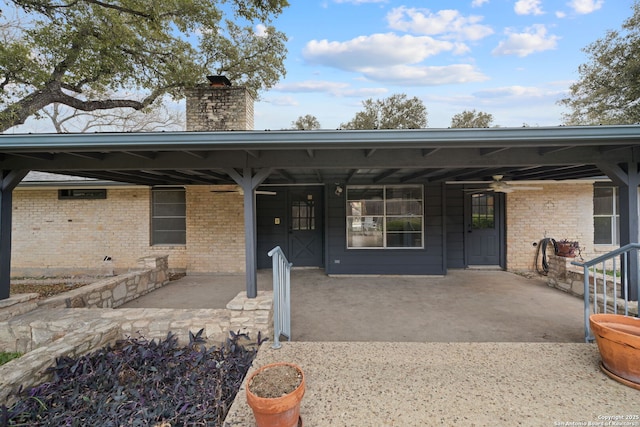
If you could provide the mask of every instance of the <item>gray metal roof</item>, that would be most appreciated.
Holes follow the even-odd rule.
[[[67,134],[0,134],[0,170],[23,169],[145,185],[229,184],[234,182],[225,171],[229,169],[273,169],[265,184],[334,182],[351,183],[391,183],[488,180],[492,175],[501,174],[512,180],[589,178],[603,175],[598,163],[618,164],[636,159],[640,148],[640,125],[619,126],[452,129],[384,130],[353,131],[349,130],[182,132]]]

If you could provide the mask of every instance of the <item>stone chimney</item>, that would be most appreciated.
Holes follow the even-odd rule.
[[[209,84],[202,84],[186,90],[186,131],[254,130],[254,99],[247,89],[241,86],[232,86],[230,81],[224,76],[208,76]]]

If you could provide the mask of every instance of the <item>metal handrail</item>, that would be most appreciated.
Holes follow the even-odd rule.
[[[274,341],[272,348],[276,349],[281,348],[280,337],[282,335],[286,337],[289,342],[291,340],[290,311],[290,271],[293,264],[288,261],[284,253],[278,245],[267,253],[272,258],[273,274],[273,298],[274,320]]]
[[[621,281],[623,293],[624,314],[629,315],[629,283],[627,274],[618,274],[617,256],[621,256],[621,271],[627,271],[630,265],[629,258],[631,252],[635,252],[637,257],[637,252],[640,248],[640,243],[631,243],[585,262],[581,262],[573,261],[572,264],[583,268],[584,280],[584,316],[585,342],[593,342],[595,338],[591,333],[589,321],[592,306],[594,315],[599,312],[598,291],[598,279],[596,273],[596,266],[602,265],[602,310],[605,314],[609,306],[607,286],[610,281],[612,285],[612,307],[613,313],[618,314],[618,297],[617,293],[618,277]],[[607,276],[607,261],[611,261],[612,269],[612,276]],[[593,298],[591,295],[591,268],[593,271]],[[636,284],[640,289],[640,283]],[[591,305],[593,299],[593,306]]]

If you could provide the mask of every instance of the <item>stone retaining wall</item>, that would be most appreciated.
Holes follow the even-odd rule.
[[[203,329],[202,337],[207,340],[208,345],[216,345],[225,341],[231,332],[247,333],[254,343],[259,333],[265,338],[271,338],[273,334],[272,291],[260,291],[256,298],[248,299],[245,292],[241,292],[222,309],[112,309],[128,301],[168,283],[167,256],[141,259],[141,263],[148,268],[141,271],[103,280],[42,301],[37,300],[37,295],[17,296],[0,302],[0,351],[27,353],[0,367],[0,405],[18,386],[29,387],[47,379],[46,369],[54,364],[55,358],[63,356],[76,356],[96,350],[119,339],[142,336],[147,339],[165,339],[169,331],[176,336],[180,345],[188,345],[190,333],[195,334]]]
[[[584,276],[583,269],[570,263],[576,259],[558,256],[551,254],[548,258],[549,269],[547,277],[547,281],[548,285],[584,299]],[[610,312],[613,312],[612,308],[614,303],[613,294],[612,277],[607,280],[607,292],[608,298],[607,305]],[[621,291],[621,283],[617,279],[615,288],[616,288],[618,311],[624,310],[624,300],[620,299]],[[638,303],[631,301],[629,304],[629,310],[630,314],[637,315],[638,311]],[[600,274],[595,280],[601,296],[603,280]],[[593,286],[594,276],[590,277],[590,286]],[[603,301],[599,300],[600,310],[602,310]]]

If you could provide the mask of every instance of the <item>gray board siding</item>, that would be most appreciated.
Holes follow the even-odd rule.
[[[424,219],[425,227],[424,239],[425,247],[421,249],[346,249],[346,209],[344,196],[336,198],[330,191],[326,199],[327,205],[327,258],[325,262],[325,270],[327,274],[375,274],[398,275],[443,275],[446,271],[443,256],[444,249],[443,204],[443,184],[431,184],[424,187],[425,215]]]
[[[462,268],[466,267],[464,252],[464,192],[462,186],[447,186],[445,199],[446,201],[446,237],[447,259],[447,266],[450,268]]]

